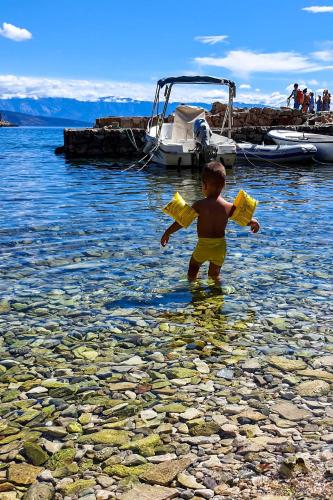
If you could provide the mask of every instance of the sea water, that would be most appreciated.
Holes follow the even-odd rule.
[[[127,170],[129,163],[107,160],[70,160],[54,154],[54,148],[62,143],[62,128],[1,128],[0,133],[0,200],[1,204],[0,225],[0,290],[2,309],[0,328],[2,332],[25,328],[34,330],[53,321],[65,335],[75,327],[76,332],[105,328],[118,323],[154,325],[168,314],[174,314],[173,321],[194,321],[197,308],[209,307],[212,303],[226,327],[253,325],[259,328],[282,321],[290,328],[299,326],[302,330],[315,332],[322,326],[332,325],[332,275],[333,165],[293,165],[278,168],[269,164],[236,166],[228,172],[225,196],[231,202],[240,188],[247,190],[259,203],[256,215],[261,224],[261,231],[256,235],[230,221],[227,232],[227,257],[222,272],[222,289],[218,289],[205,280],[206,266],[202,268],[201,281],[190,287],[186,279],[187,264],[196,242],[195,225],[172,236],[166,249],[160,247],[160,236],[172,221],[160,211],[178,190],[189,204],[202,196],[199,171],[168,169],[152,165],[138,172],[135,168]]]

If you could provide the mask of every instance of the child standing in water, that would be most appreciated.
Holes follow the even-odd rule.
[[[210,162],[204,167],[202,175],[202,190],[205,198],[194,203],[192,207],[198,215],[197,226],[198,242],[190,260],[188,271],[188,279],[192,281],[196,279],[200,268],[204,262],[209,261],[208,276],[217,280],[226,255],[225,228],[236,207],[233,203],[228,202],[220,195],[225,185],[226,172],[224,166],[218,162]],[[164,233],[161,239],[161,244],[164,248],[167,244],[171,235],[183,227],[178,222],[174,222]],[[248,224],[253,233],[257,233],[260,228],[259,222],[255,219],[251,219]]]

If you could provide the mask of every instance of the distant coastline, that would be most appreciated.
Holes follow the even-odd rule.
[[[88,121],[77,120],[69,118],[54,117],[46,116],[34,115],[25,113],[15,112],[7,110],[0,110],[0,126],[5,127],[33,126],[40,127],[89,127],[93,124]]]

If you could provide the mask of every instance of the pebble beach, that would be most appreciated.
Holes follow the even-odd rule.
[[[204,279],[190,286],[186,279],[187,263],[196,241],[195,228],[180,232],[163,251],[158,244],[161,234],[170,221],[160,210],[178,190],[189,203],[200,197],[200,173],[168,171],[153,166],[140,172],[124,171],[127,164],[88,160],[66,160],[52,152],[61,139],[61,129],[0,129],[2,139],[0,193],[2,212],[0,218],[0,500],[83,500],[254,499],[328,499],[333,497],[333,332],[331,224],[333,213],[332,190],[333,166],[253,167],[238,165],[228,173],[226,198],[232,200],[241,188],[260,201],[257,213],[263,231],[255,235],[231,223],[227,233],[228,251],[220,288]]]

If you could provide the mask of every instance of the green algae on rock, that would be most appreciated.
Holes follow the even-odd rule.
[[[73,462],[76,453],[75,449],[71,448],[63,448],[52,455],[49,459],[47,463],[47,467],[51,470],[54,470],[61,467],[66,466]]]
[[[122,446],[121,445],[121,449],[128,450],[126,449],[137,450],[142,456],[150,456],[155,454],[155,447],[161,443],[161,437],[157,434],[151,434],[149,436],[131,441],[131,442]]]
[[[42,465],[48,460],[49,456],[41,447],[41,446],[36,443],[30,442],[25,442],[24,446],[23,448],[26,455],[35,466],[39,466]]]
[[[65,484],[59,489],[66,495],[73,495],[85,489],[93,487],[96,483],[94,479],[79,479],[72,482],[74,483]]]
[[[8,469],[7,476],[8,480],[13,483],[20,485],[28,485],[33,483],[36,479],[38,474],[43,470],[42,467],[37,467],[32,465],[26,464],[11,464]]]
[[[78,422],[70,422],[67,426],[67,431],[70,433],[81,433],[83,432],[82,425]]]
[[[134,476],[137,477],[146,472],[151,466],[151,464],[145,464],[133,466],[127,466],[120,464],[116,464],[111,466],[106,467],[103,471],[106,474],[113,476],[113,475],[117,476],[122,477]]]
[[[115,446],[125,445],[129,440],[129,435],[127,431],[121,430],[114,430],[104,429],[94,433],[88,434],[82,435],[84,436],[79,437],[78,442],[81,443],[89,443],[87,444],[94,443],[107,444]]]
[[[168,403],[164,405],[162,404],[157,405],[152,409],[158,413],[184,413],[188,408],[188,406],[186,406],[181,403]]]

